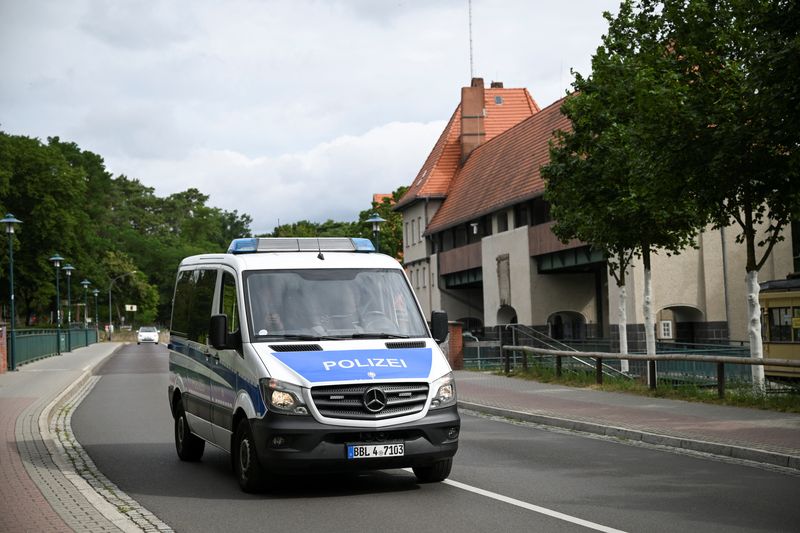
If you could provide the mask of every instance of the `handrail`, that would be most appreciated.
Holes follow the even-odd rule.
[[[763,358],[759,359],[748,357],[718,356],[708,356],[676,353],[647,355],[597,352],[581,352],[588,357],[650,361],[668,361],[673,360],[730,364],[763,365],[800,368],[800,360],[772,359]],[[531,353],[540,353],[545,355],[564,356],[569,357],[573,356],[573,352],[544,349],[525,346],[517,346],[505,345],[501,349],[524,351]]]
[[[576,349],[533,328],[519,324],[508,324],[504,327],[507,331],[510,327],[515,340],[517,331],[547,346],[560,346],[570,351],[577,353],[588,353],[586,352],[580,352]],[[608,375],[614,375],[631,379],[631,376],[607,364],[602,364],[603,372]],[[587,362],[579,356],[574,354],[570,356],[573,360],[590,368],[595,368],[595,358],[589,357],[594,362]]]
[[[710,363],[717,363],[717,385],[719,398],[724,398],[725,392],[725,364],[735,364],[769,366],[795,368],[800,368],[800,360],[772,359],[745,357],[719,356],[708,356],[676,353],[647,355],[595,352],[581,352],[587,356],[595,358],[596,362],[596,383],[603,384],[602,359],[614,359],[644,361],[688,361]],[[574,357],[574,352],[536,348],[527,346],[505,345],[500,349],[504,352],[509,351],[521,351],[538,355],[547,355],[556,357],[556,375],[561,376],[561,357]],[[657,385],[657,380],[654,373],[650,382],[650,388],[655,389]],[[509,362],[509,357],[505,356],[506,361]],[[506,369],[508,373],[508,364]]]

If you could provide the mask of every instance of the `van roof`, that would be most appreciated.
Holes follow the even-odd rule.
[[[381,268],[402,269],[401,265],[392,257],[374,252],[374,248],[368,239],[333,238],[258,238],[256,239],[237,239],[232,242],[227,254],[206,254],[187,257],[181,263],[181,267],[206,264],[226,264],[238,270],[320,269],[331,268]]]
[[[233,240],[228,249],[228,253],[235,254],[267,252],[301,252],[305,251],[324,252],[358,252],[367,253],[376,251],[373,245],[368,239],[360,238],[335,237],[319,238],[279,238],[242,238]]]

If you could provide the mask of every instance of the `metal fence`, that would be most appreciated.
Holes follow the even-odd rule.
[[[656,388],[658,381],[676,384],[684,384],[689,383],[702,386],[716,386],[720,397],[724,397],[726,382],[748,382],[752,385],[752,376],[749,366],[755,365],[800,368],[800,361],[775,359],[753,359],[749,357],[722,355],[709,355],[693,353],[664,353],[652,355],[606,353],[602,352],[586,352],[582,356],[594,358],[596,364],[594,373],[598,385],[603,383],[603,360],[626,360],[646,363],[645,371],[651,388]],[[574,352],[536,348],[525,346],[502,346],[504,369],[507,374],[512,367],[518,369],[516,353],[521,354],[522,369],[527,370],[529,355],[542,362],[546,360],[554,363],[556,376],[560,376],[564,368],[563,363],[574,358]],[[684,373],[668,369],[670,364],[686,365],[690,363],[696,365],[692,370]]]
[[[96,329],[72,326],[74,327],[59,330],[55,329],[18,329],[14,331],[14,346],[15,362],[17,366],[47,357],[66,352],[98,342],[98,333]],[[10,335],[7,342],[12,342]]]

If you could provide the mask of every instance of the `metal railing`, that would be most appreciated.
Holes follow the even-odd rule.
[[[755,365],[792,368],[800,368],[800,360],[770,359],[756,359],[748,357],[675,353],[648,355],[593,352],[584,352],[583,356],[594,358],[596,383],[603,384],[603,359],[609,359],[651,362],[658,363],[679,361],[684,362],[694,362],[714,365],[716,369],[716,383],[719,397],[723,399],[725,392],[726,380],[730,373],[725,369],[730,365],[736,365],[742,368]],[[554,359],[556,376],[561,376],[563,369],[563,358],[574,358],[574,353],[570,351],[544,349],[527,346],[503,345],[502,349],[505,359],[507,369],[514,352],[522,352],[526,354],[522,359],[527,361],[527,354],[531,354],[537,357],[545,357]],[[655,389],[659,378],[657,365],[648,365],[651,373],[648,380],[651,389]],[[670,375],[664,372],[662,367],[662,377]]]
[[[596,364],[595,358],[584,355],[589,352],[581,352],[566,343],[548,336],[532,327],[526,326],[519,324],[507,324],[504,329],[512,331],[512,344],[515,345],[527,341],[530,345],[552,350],[557,350],[573,352],[567,362],[567,366],[583,366],[589,369],[594,368]],[[601,362],[601,369],[604,374],[628,379],[631,377],[619,369],[607,364]],[[523,367],[528,363],[526,357],[523,361]],[[506,372],[508,372],[508,363],[506,359]]]
[[[68,351],[71,347],[72,350],[98,342],[97,330],[92,328],[74,327],[61,329],[59,338],[59,329],[18,329],[13,332],[15,343],[15,361],[17,366]],[[10,335],[7,342],[11,342]]]

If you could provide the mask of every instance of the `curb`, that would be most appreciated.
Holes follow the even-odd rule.
[[[800,471],[800,457],[758,449],[665,435],[619,427],[525,412],[499,408],[476,403],[459,400],[458,405],[464,408],[488,414],[571,430],[649,444],[669,447],[736,459],[768,464]]]
[[[94,508],[107,520],[124,532],[138,532],[142,530],[131,522],[130,518],[120,512],[99,495],[76,471],[65,455],[64,451],[56,444],[58,438],[51,430],[51,420],[58,411],[78,394],[86,383],[92,378],[94,370],[105,362],[122,348],[125,344],[121,344],[104,357],[92,365],[86,367],[81,375],[71,384],[59,394],[42,410],[38,421],[41,437],[53,461],[61,472],[87,501]]]

